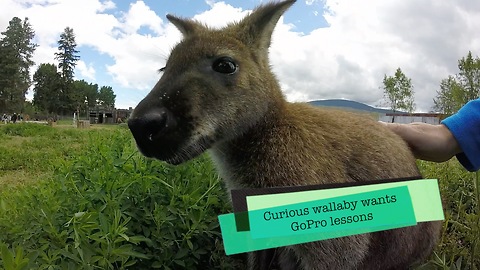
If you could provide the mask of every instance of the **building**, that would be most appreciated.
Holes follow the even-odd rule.
[[[131,107],[128,109],[121,109],[109,108],[98,106],[89,109],[89,119],[91,124],[104,124],[125,123],[128,118],[133,111]]]
[[[387,113],[379,116],[379,121],[391,123],[399,123],[406,124],[416,122],[421,122],[431,124],[440,124],[441,120],[445,119],[448,115],[437,113]]]

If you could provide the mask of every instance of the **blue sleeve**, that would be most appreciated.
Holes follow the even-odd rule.
[[[466,169],[470,171],[476,171],[480,169],[480,98],[469,102],[455,114],[443,120],[442,122],[453,134],[460,146],[463,152],[457,155],[457,158]]]

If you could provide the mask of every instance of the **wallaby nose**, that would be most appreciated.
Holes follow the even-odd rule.
[[[160,108],[137,116],[134,113],[134,117],[128,120],[128,125],[137,143],[141,147],[145,145],[158,140],[165,134],[176,126],[176,121],[172,113],[168,109],[164,108]]]

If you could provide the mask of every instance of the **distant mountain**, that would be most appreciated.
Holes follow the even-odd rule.
[[[376,108],[359,102],[349,100],[339,99],[330,99],[326,100],[318,100],[307,102],[315,106],[335,107],[341,109],[353,110],[360,111],[378,113],[383,114],[388,113],[392,113],[392,111],[387,109]]]

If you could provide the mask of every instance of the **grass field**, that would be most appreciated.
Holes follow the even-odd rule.
[[[137,151],[126,126],[106,126],[96,125],[89,129],[74,129],[70,123],[61,123],[55,127],[32,124],[0,125],[0,243],[0,269],[196,269],[243,269],[242,262],[236,258],[225,256],[216,215],[230,211],[225,193],[210,161],[204,156],[180,166],[175,167],[143,158]],[[430,259],[421,269],[480,269],[480,212],[479,173],[467,173],[454,159],[447,163],[437,164],[418,161],[425,178],[439,178],[442,197],[445,202],[445,220],[440,243]]]

